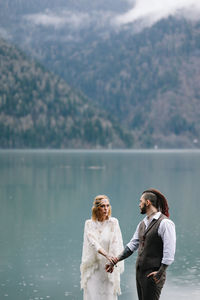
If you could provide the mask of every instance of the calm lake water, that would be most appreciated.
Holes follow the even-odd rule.
[[[199,220],[200,202],[199,198],[200,190],[200,152],[196,151],[110,151],[106,152],[98,151],[0,151],[0,201],[1,205],[0,216],[0,299],[19,300],[48,299],[61,300],[65,299],[82,300],[82,294],[80,287],[80,273],[79,269],[81,257],[84,220],[89,218],[93,199],[97,194],[104,193],[110,197],[112,206],[113,216],[118,218],[121,228],[125,245],[133,235],[137,224],[141,219],[138,206],[141,193],[145,188],[154,187],[160,189],[167,197],[170,207],[171,219],[176,223],[177,239],[177,247],[175,263],[168,268],[167,281],[162,294],[161,300],[177,300],[200,299],[200,229]],[[119,300],[136,300],[135,273],[134,267],[136,258],[135,253],[125,261],[125,271],[121,278],[122,295]]]

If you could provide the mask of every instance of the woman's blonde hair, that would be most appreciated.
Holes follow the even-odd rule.
[[[102,200],[107,199],[110,205],[110,201],[109,198],[105,195],[99,195],[94,198],[94,200],[92,210],[92,220],[96,221],[96,220],[100,219],[101,215],[100,217],[100,212],[99,207],[101,206],[102,202]],[[109,206],[108,219],[111,215],[111,206]]]

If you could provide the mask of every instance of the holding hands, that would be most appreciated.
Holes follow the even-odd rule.
[[[112,273],[114,269],[114,266],[118,263],[119,259],[117,257],[109,256],[105,250],[101,248],[101,249],[98,250],[98,254],[99,253],[105,257],[106,257],[109,262],[110,263],[106,264],[105,268],[106,272]]]
[[[118,262],[119,261],[117,257],[107,257],[107,259],[111,262],[107,264],[106,264],[105,268],[106,272],[111,273],[113,272],[114,268],[114,267]]]

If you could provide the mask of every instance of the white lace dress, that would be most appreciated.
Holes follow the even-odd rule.
[[[116,256],[124,250],[121,232],[117,218],[112,217],[107,220],[103,222],[94,221],[90,219],[85,222],[84,236],[82,258],[82,262],[80,267],[81,273],[81,287],[84,291],[83,300],[117,300],[117,294],[121,294],[120,285],[120,275],[124,270],[124,262],[119,262],[114,269],[113,273],[107,273],[105,270],[105,266],[108,261],[105,257],[98,253],[98,250],[103,248],[110,256]]]

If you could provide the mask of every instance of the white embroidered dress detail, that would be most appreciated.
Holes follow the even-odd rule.
[[[84,236],[82,258],[82,262],[80,267],[81,271],[81,288],[84,289],[84,300],[94,300],[94,294],[95,296],[95,300],[117,300],[117,294],[121,294],[120,285],[120,275],[124,270],[124,262],[119,262],[114,269],[113,273],[106,273],[105,268],[105,264],[109,262],[105,257],[98,253],[98,249],[103,249],[107,252],[109,256],[116,256],[124,250],[121,232],[117,218],[112,217],[107,220],[103,222],[88,220],[85,223]]]

